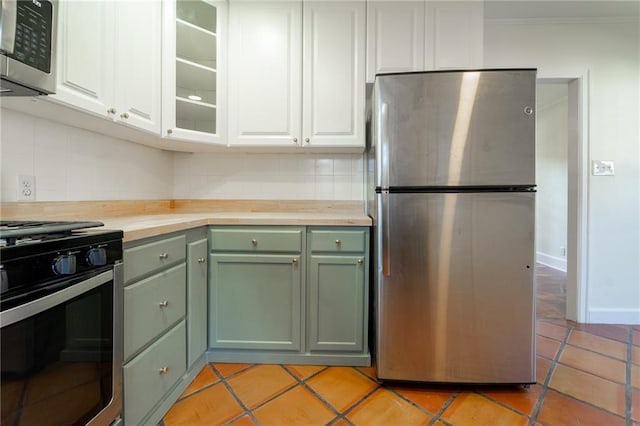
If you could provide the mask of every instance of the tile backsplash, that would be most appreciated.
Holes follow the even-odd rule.
[[[0,165],[2,181],[0,188],[0,199],[4,202],[16,201],[18,175],[34,175],[36,184],[36,201],[132,200],[139,199],[242,199],[363,200],[363,159],[361,154],[265,154],[232,152],[198,153],[168,152],[43,119],[19,112],[1,108]]]

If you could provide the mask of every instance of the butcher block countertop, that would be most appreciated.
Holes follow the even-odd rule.
[[[2,203],[0,214],[1,220],[83,220],[104,222],[105,228],[123,230],[125,242],[208,225],[312,225],[335,226],[370,226],[372,222],[364,213],[363,203],[358,201],[262,200],[150,200],[148,201],[106,201]]]

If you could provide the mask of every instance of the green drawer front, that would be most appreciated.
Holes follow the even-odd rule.
[[[178,236],[124,250],[124,279],[126,283],[146,274],[159,270],[178,261],[185,259],[186,253],[186,240],[184,236]]]
[[[310,230],[311,248],[312,252],[365,252],[366,230]]]
[[[302,237],[303,231],[301,228],[291,229],[280,229],[254,228],[252,229],[247,228],[243,229],[214,229],[210,230],[211,251],[218,251],[273,252],[301,252],[302,248]]]
[[[184,320],[130,362],[123,367],[124,385],[124,420],[126,425],[137,425],[164,396],[184,374],[186,370],[185,323]],[[165,367],[167,372],[161,372]]]
[[[183,263],[125,288],[124,293],[124,358],[127,359],[138,350],[176,322],[185,315],[186,283],[186,267]]]

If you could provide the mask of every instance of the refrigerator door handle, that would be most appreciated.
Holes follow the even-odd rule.
[[[390,218],[389,197],[388,191],[383,191],[381,195],[381,200],[383,209],[383,213],[380,217],[380,225],[382,228],[382,270],[383,276],[391,276],[391,252],[390,247],[391,239],[389,222],[391,222]]]
[[[389,188],[389,168],[390,164],[389,159],[389,147],[390,143],[387,132],[388,126],[388,103],[381,103],[380,108],[380,112],[377,125],[379,130],[378,133],[380,140],[378,141],[378,145],[380,152],[380,160],[379,169],[381,172],[381,187],[385,189]]]

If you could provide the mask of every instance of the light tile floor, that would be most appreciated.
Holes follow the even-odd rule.
[[[162,420],[160,426],[187,425],[191,426],[227,424],[232,425],[443,425],[548,425],[640,426],[640,326],[577,324],[560,319],[564,293],[553,286],[551,293],[556,292],[561,297],[538,298],[537,345],[537,383],[528,388],[487,386],[477,387],[383,384],[376,380],[374,367],[363,368],[285,365],[207,364]],[[538,275],[549,275],[545,279],[563,280],[552,270],[538,268]]]

